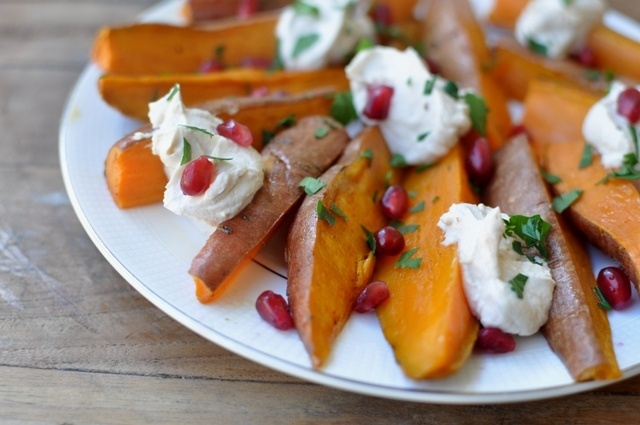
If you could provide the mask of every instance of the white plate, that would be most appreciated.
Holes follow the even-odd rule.
[[[138,127],[140,123],[123,117],[105,104],[97,93],[96,82],[101,72],[93,65],[88,65],[71,94],[61,121],[60,138],[60,161],[66,187],[77,215],[90,237],[105,257],[128,282],[159,308],[190,329],[215,343],[251,360],[302,379],[350,391],[383,397],[422,402],[455,403],[494,403],[533,400],[590,390],[609,382],[574,383],[561,362],[551,351],[541,335],[517,340],[517,351],[503,355],[474,355],[463,369],[448,379],[420,382],[407,379],[396,364],[392,351],[384,339],[374,314],[354,315],[338,339],[327,367],[321,371],[314,370],[296,333],[277,331],[262,321],[255,311],[254,303],[259,293],[269,288],[284,295],[286,282],[279,274],[284,271],[281,251],[277,242],[269,247],[245,270],[232,287],[215,304],[203,305],[195,299],[193,283],[187,273],[191,260],[205,242],[207,236],[189,220],[174,215],[159,205],[120,211],[112,201],[104,180],[104,163],[108,150],[119,138]],[[636,298],[632,307],[625,312],[610,312],[615,350],[625,378],[640,373],[640,303]],[[145,13],[144,20],[177,21],[179,2],[164,2]],[[606,17],[610,24],[635,37],[640,37],[640,26],[613,12]],[[596,253],[594,270],[609,262]]]

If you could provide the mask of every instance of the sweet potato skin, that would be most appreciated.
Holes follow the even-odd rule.
[[[152,153],[150,135],[152,131],[151,125],[147,124],[115,143],[109,151],[105,165],[105,175],[110,192],[114,201],[119,208],[129,208],[147,205],[162,201],[167,178],[164,173],[164,168],[159,158]],[[225,120],[232,118],[249,127],[253,136],[254,148],[261,150],[263,146],[263,131],[276,132],[278,122],[289,116],[302,117],[312,115],[325,115],[329,113],[334,91],[330,89],[321,89],[303,94],[284,97],[274,96],[259,98],[248,97],[219,99],[201,104],[201,108],[207,110]]]
[[[148,103],[168,92],[176,84],[180,84],[182,97],[186,106],[194,106],[213,99],[218,99],[232,96],[237,97],[249,96],[255,88],[265,88],[274,93],[298,94],[323,87],[332,87],[336,90],[346,90],[349,86],[343,70],[338,68],[328,68],[323,70],[304,72],[290,72],[280,71],[272,72],[254,69],[237,69],[207,74],[144,75],[146,76],[105,75],[98,80],[98,89],[105,102],[125,115],[143,121],[147,121]]]
[[[509,142],[495,154],[495,172],[492,180],[485,190],[484,199],[488,205],[499,206],[504,213],[531,216],[538,214],[553,227],[547,239],[549,254],[548,264],[556,284],[548,321],[541,330],[553,351],[562,359],[572,376],[578,381],[597,379],[613,379],[621,376],[614,353],[608,319],[605,311],[598,307],[593,291],[596,284],[588,254],[583,242],[573,234],[572,230],[562,217],[557,215],[551,207],[551,197],[538,170],[538,164],[526,138],[519,137]]]
[[[350,143],[342,159],[319,178],[328,185],[319,192],[305,198],[289,231],[286,249],[286,256],[288,264],[288,280],[287,291],[289,303],[296,327],[315,367],[321,367],[329,356],[332,343],[350,316],[354,302],[361,290],[369,283],[375,263],[375,257],[368,246],[362,226],[374,232],[385,225],[386,221],[378,207],[371,200],[375,192],[382,193],[385,188],[385,177],[391,169],[389,162],[390,154],[378,127],[369,127]],[[335,224],[331,225],[319,218],[316,209],[319,201],[333,214],[331,207],[336,204],[347,218],[336,216]],[[371,160],[359,155],[366,150],[372,153]]]
[[[485,71],[491,60],[490,52],[485,42],[483,31],[476,19],[467,0],[426,0],[426,16],[423,22],[423,39],[428,55],[440,68],[442,76],[454,81],[462,87],[475,89],[482,95],[490,112],[487,124],[487,136],[493,149],[499,148],[507,139],[512,127],[511,119],[508,111],[506,95],[490,74]]]
[[[293,127],[282,132],[264,148],[262,152],[265,169],[265,182],[263,187],[258,191],[249,205],[235,217],[221,224],[208,239],[205,245],[193,260],[189,272],[196,284],[196,294],[200,302],[206,303],[214,300],[232,280],[243,264],[250,260],[264,245],[271,234],[276,230],[283,219],[301,201],[303,193],[297,184],[306,176],[317,177],[335,161],[344,149],[349,139],[346,133],[337,122],[328,117],[315,116],[305,118]],[[328,135],[321,139],[316,138],[315,133],[320,126],[328,129]]]
[[[397,362],[408,377],[415,379],[440,378],[455,372],[465,363],[472,350],[479,326],[468,305],[462,283],[462,278],[455,245],[442,246],[443,233],[437,226],[438,219],[453,203],[466,202],[476,203],[476,199],[470,190],[464,168],[464,156],[461,146],[455,146],[449,154],[434,166],[424,171],[410,170],[403,185],[407,190],[416,192],[415,203],[425,202],[424,210],[408,214],[403,221],[408,224],[419,224],[417,231],[405,233],[405,252],[414,248],[418,249],[412,258],[423,258],[419,269],[395,267],[399,256],[385,256],[378,259],[374,280],[386,281],[390,291],[390,298],[376,310],[385,337],[393,349]]]

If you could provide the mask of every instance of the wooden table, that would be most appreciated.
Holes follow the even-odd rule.
[[[532,423],[565,422],[612,421],[636,423],[640,406],[640,377],[593,392],[553,400],[512,405],[450,406],[407,403],[356,395],[304,382],[247,361],[193,334],[146,301],[119,276],[91,243],[73,212],[63,187],[58,160],[58,126],[66,96],[86,63],[92,39],[100,25],[125,23],[156,0],[0,0],[0,237],[0,423],[258,423],[313,423],[325,420],[343,423],[469,423],[519,423],[523,418]],[[637,1],[618,0],[612,2],[640,16]]]

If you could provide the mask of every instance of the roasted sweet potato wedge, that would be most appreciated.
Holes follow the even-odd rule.
[[[512,128],[512,124],[507,105],[507,97],[498,84],[485,70],[491,62],[490,52],[486,44],[482,29],[477,21],[467,0],[425,0],[425,19],[423,23],[423,39],[428,56],[436,63],[444,77],[454,81],[462,87],[475,89],[482,95],[490,112],[490,116],[487,125],[487,136],[494,150],[499,147],[506,141]]]
[[[327,186],[304,200],[289,231],[286,248],[286,255],[288,266],[288,279],[287,294],[296,327],[315,367],[320,367],[327,360],[333,342],[350,316],[356,297],[370,281],[375,265],[375,256],[367,244],[363,227],[375,231],[386,224],[386,220],[372,198],[377,193],[385,191],[385,177],[391,169],[389,164],[390,154],[378,127],[369,127],[350,143],[343,158],[319,178]],[[320,206],[326,210],[318,212]]]
[[[584,142],[580,140],[558,144],[548,144],[544,146],[543,166],[551,173],[558,176],[561,180],[553,185],[556,194],[564,194],[573,190],[583,190],[581,196],[568,207],[567,214],[576,227],[585,235],[587,239],[606,254],[617,260],[624,268],[637,289],[640,289],[640,194],[632,182],[625,180],[612,179],[605,183],[602,182],[608,172],[601,164],[598,156],[594,156],[592,165],[580,169],[579,165],[584,148]]]
[[[499,206],[504,214],[532,216],[538,214],[553,227],[547,240],[549,256],[548,264],[556,284],[548,321],[541,330],[553,351],[561,358],[574,379],[581,381],[596,379],[613,379],[621,376],[614,353],[607,313],[597,305],[597,299],[593,291],[596,284],[588,254],[583,242],[573,233],[573,229],[551,207],[551,196],[539,171],[539,166],[526,138],[522,136],[509,142],[495,154],[495,171],[492,181],[485,189],[484,200],[488,205]]]
[[[161,161],[152,153],[150,135],[152,130],[151,125],[147,125],[117,141],[109,151],[105,166],[105,175],[110,192],[118,208],[128,208],[146,205],[162,201],[165,186],[167,181]],[[260,98],[235,98],[221,99],[204,103],[201,107],[210,111],[225,120],[231,117],[249,127],[252,133],[255,148],[259,150],[263,148],[263,134],[275,133],[281,126],[280,122],[289,117],[301,118],[312,115],[325,115],[329,113],[334,92],[330,89],[320,89],[308,93],[283,97],[275,96]]]
[[[405,223],[419,226],[416,230],[405,234],[406,245],[405,252],[399,256],[379,258],[373,279],[387,282],[390,290],[390,298],[376,310],[385,337],[394,351],[396,359],[405,374],[413,379],[439,378],[453,373],[464,364],[471,352],[477,335],[478,323],[470,309],[464,292],[460,267],[455,246],[445,246],[441,245],[444,235],[437,225],[439,218],[453,203],[468,202],[475,203],[476,199],[469,187],[464,167],[464,155],[460,146],[455,146],[447,156],[431,168],[424,170],[417,168],[410,171],[404,183],[406,189],[416,194],[411,212],[404,219]]]
[[[347,90],[348,82],[342,68],[328,68],[323,70],[303,72],[268,71],[253,69],[237,69],[208,74],[148,75],[144,76],[104,75],[98,82],[99,91],[104,101],[127,116],[141,120],[146,120],[149,102],[168,92],[175,84],[180,84],[184,103],[188,106],[198,105],[209,100],[233,96],[239,97],[248,96],[256,89],[265,89],[273,93],[281,92],[288,94],[302,93],[321,87],[331,86],[336,90]]]
[[[243,60],[247,58],[264,57],[271,58],[275,55],[276,41],[274,34],[277,15],[258,16],[242,21],[234,20],[217,23],[209,27],[185,27],[162,24],[140,23],[118,27],[106,27],[100,30],[95,39],[91,54],[94,62],[106,73],[134,74],[141,75],[149,74],[196,73],[205,61],[216,58],[220,59],[225,66],[234,67],[240,66]]]
[[[249,205],[235,217],[221,224],[208,239],[205,245],[193,260],[189,272],[195,281],[197,298],[204,303],[213,301],[233,279],[236,272],[262,248],[271,234],[276,230],[283,219],[301,201],[304,192],[297,186],[304,177],[317,177],[329,167],[341,154],[349,139],[341,125],[329,117],[314,116],[303,119],[295,126],[280,133],[262,151],[265,168],[265,182],[263,187],[258,191]],[[318,137],[320,128],[324,137]]]

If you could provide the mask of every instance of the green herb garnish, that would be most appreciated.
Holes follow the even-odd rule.
[[[318,7],[311,5],[307,3],[302,0],[296,0],[291,6],[296,14],[301,15],[309,15],[318,18],[320,15],[320,11]]]
[[[459,97],[459,89],[457,85],[457,84],[452,81],[448,80],[446,84],[443,89],[448,95],[457,100]]]
[[[426,202],[422,201],[421,202],[417,204],[408,210],[411,213],[416,213],[424,211],[425,207],[425,203]]]
[[[305,51],[312,47],[320,38],[319,34],[315,33],[304,35],[297,39],[292,53],[292,58],[296,59]]]
[[[213,161],[230,161],[234,158],[224,157],[218,157],[209,155],[205,155],[207,158]]]
[[[553,207],[556,212],[561,213],[563,212],[576,201],[579,199],[583,192],[583,190],[575,189],[554,198],[552,202]]]
[[[340,92],[335,94],[330,110],[331,116],[339,122],[345,125],[352,121],[357,119],[358,115],[354,107],[352,94],[349,90],[344,92]]]
[[[183,137],[183,153],[180,166],[186,164],[191,161],[192,153],[191,154],[192,151],[191,146],[187,139]]]
[[[263,146],[265,146],[275,137],[275,133],[271,131],[265,130],[263,128],[262,133],[262,142]]]
[[[590,144],[586,143],[585,144],[581,157],[579,164],[579,169],[583,169],[591,165],[593,160],[593,154],[592,147]]]
[[[488,111],[486,104],[483,98],[473,93],[467,93],[463,96],[465,101],[469,107],[469,112],[473,127],[480,136],[486,136],[486,126]]]
[[[535,249],[542,259],[546,260],[548,255],[546,243],[548,235],[551,230],[551,225],[540,217],[540,215],[535,215],[531,217],[520,215],[513,215],[508,220],[504,220],[505,226],[504,235],[514,238],[513,248],[521,255],[525,255],[524,250]],[[530,261],[535,262],[533,256],[526,255]]]
[[[601,291],[599,287],[595,286],[593,289],[595,293],[598,300],[598,306],[602,308],[603,310],[608,311],[612,309],[611,305]]]
[[[437,76],[434,75],[428,80],[425,83],[423,94],[426,95],[430,95],[432,92],[435,86],[437,80]]]
[[[335,223],[336,219],[327,209],[324,205],[321,200],[318,200],[316,208],[316,213],[317,211],[318,218],[326,222],[329,226],[333,226]]]
[[[355,51],[356,53],[373,48],[375,46],[375,42],[371,39],[366,37],[361,39],[360,39],[356,47]]]
[[[605,176],[599,183],[607,183],[611,179],[636,180],[640,180],[640,171],[636,170],[636,166],[639,162],[637,155],[633,153],[627,153],[623,158],[623,162],[621,167],[616,171],[610,173]]]
[[[426,131],[428,132],[421,133],[423,134],[418,135],[417,141],[419,142],[423,142],[430,134],[430,132]]]
[[[403,168],[407,166],[407,163],[404,157],[400,154],[394,153],[391,157],[388,163],[392,166],[390,167],[399,168]]]
[[[396,268],[407,269],[407,268],[412,269],[419,269],[421,265],[422,258],[411,258],[418,250],[418,248],[414,248],[410,250],[405,252],[404,252],[396,262],[395,265]]]
[[[297,118],[295,113],[291,113],[279,121],[276,126],[276,129],[289,128],[293,126],[297,123]]]
[[[562,181],[560,177],[556,175],[549,173],[545,170],[544,169],[540,169],[541,174],[543,178],[546,182],[550,184],[554,184],[558,183]]]
[[[425,171],[429,169],[434,167],[435,164],[423,164],[416,167],[415,170],[416,173],[420,173]]]
[[[337,204],[333,203],[332,203],[330,207],[330,210],[340,217],[346,221],[349,221],[349,219],[345,213],[339,208]]]
[[[327,127],[321,126],[316,129],[314,134],[315,138],[319,139],[323,139],[324,138],[329,134],[329,130]]]
[[[368,148],[361,152],[360,157],[369,160],[370,163],[373,159],[374,151],[370,148]]]
[[[326,186],[326,183],[318,179],[311,177],[304,177],[297,186],[304,190],[307,195],[313,195],[317,193]]]
[[[548,47],[545,45],[536,41],[536,40],[530,37],[528,38],[527,39],[527,45],[530,51],[531,51],[542,56],[547,57],[548,55]]]
[[[167,98],[167,101],[171,101],[176,94],[180,91],[180,86],[179,84],[175,84],[172,88]]]
[[[418,230],[420,226],[421,225],[415,224],[404,224],[404,223],[400,221],[394,220],[389,223],[389,225],[393,227],[397,230],[404,235],[404,234],[408,233],[412,233]]]
[[[524,287],[528,279],[528,276],[522,274],[518,274],[518,275],[509,281],[511,288],[516,294],[519,299],[523,299],[524,291]]]
[[[366,237],[365,238],[367,244],[369,248],[372,252],[374,254],[376,253],[376,249],[377,247],[375,237],[373,233],[364,226],[360,225]]]
[[[194,131],[200,132],[207,135],[211,137],[215,136],[216,135],[207,130],[202,128],[188,125],[183,125],[181,124],[180,126],[188,129]]]

